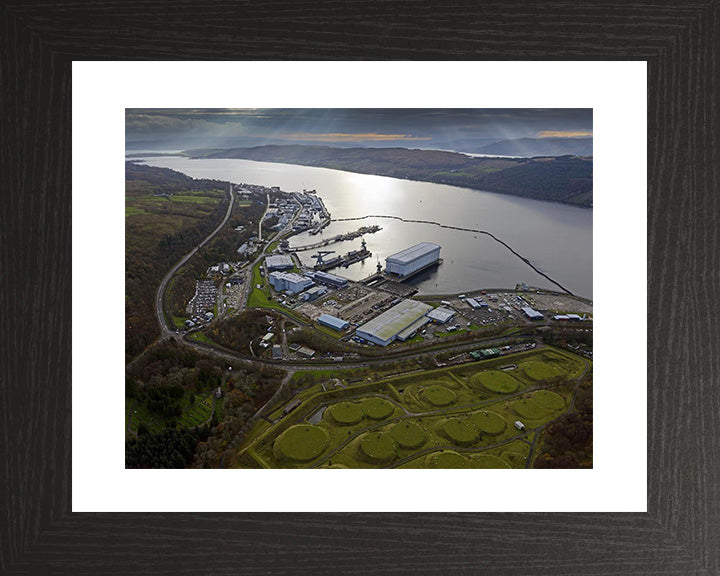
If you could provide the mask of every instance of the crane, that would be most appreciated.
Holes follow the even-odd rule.
[[[335,251],[333,250],[321,250],[316,254],[310,257],[317,260],[316,265],[320,265],[323,264],[323,257],[329,254],[335,253]]]

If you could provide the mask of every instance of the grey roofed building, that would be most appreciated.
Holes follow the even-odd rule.
[[[386,258],[386,272],[402,277],[408,276],[421,269],[439,260],[441,246],[427,242],[422,242]]]
[[[294,264],[291,256],[287,255],[272,255],[265,258],[265,265],[268,270],[278,270],[289,269],[293,268]]]
[[[321,314],[318,318],[318,322],[322,325],[326,326],[338,331],[342,331],[349,326],[349,322],[345,320],[338,318],[328,314]]]
[[[324,286],[315,285],[304,291],[299,297],[304,301],[312,301],[327,293],[328,289]]]
[[[406,299],[359,327],[355,332],[358,336],[381,346],[387,346],[403,331],[432,309],[430,305],[410,299]]]
[[[317,271],[312,274],[313,278],[316,282],[332,286],[336,288],[345,287],[348,283],[348,279],[332,274],[322,271]]]
[[[430,311],[427,315],[430,319],[439,323],[446,323],[455,316],[456,312],[449,308],[444,307],[440,307]]]
[[[524,314],[531,320],[540,320],[545,317],[539,312],[530,307],[522,307],[521,309]]]

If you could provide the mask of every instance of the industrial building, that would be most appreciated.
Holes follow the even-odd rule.
[[[410,299],[406,299],[356,329],[356,335],[378,345],[387,346],[402,332],[415,323],[433,309],[430,305]]]
[[[416,335],[417,331],[426,325],[430,322],[430,318],[423,316],[399,333],[398,332],[397,339],[403,342],[411,338]]]
[[[313,301],[320,297],[328,292],[328,289],[324,286],[320,286],[316,285],[308,289],[300,295],[301,300],[306,301]]]
[[[330,286],[334,288],[342,288],[348,285],[348,280],[345,278],[322,271],[317,271],[312,274],[313,279],[318,283]]]
[[[521,309],[528,319],[533,320],[541,320],[544,318],[542,314],[530,307],[522,307]]]
[[[290,294],[296,294],[308,288],[313,285],[313,281],[305,277],[295,273],[283,272],[276,271],[269,274],[269,281],[270,283],[276,291],[285,291]]]
[[[343,331],[349,326],[349,322],[347,321],[328,314],[321,314],[317,320],[319,324],[323,325],[338,331]]]
[[[297,350],[297,354],[302,357],[307,358],[312,358],[315,354],[315,350],[312,349],[307,347],[302,346]]]
[[[386,258],[386,272],[396,275],[401,278],[407,277],[439,261],[440,251],[441,247],[435,244],[423,242],[392,255]]]
[[[265,258],[265,265],[268,271],[292,269],[294,265],[293,261],[290,255],[272,255]]]
[[[274,334],[271,332],[269,332],[263,336],[261,340],[259,345],[263,348],[267,348],[270,344],[274,337]]]
[[[427,317],[436,323],[445,324],[455,316],[456,312],[449,308],[443,307],[439,307],[427,313]]]

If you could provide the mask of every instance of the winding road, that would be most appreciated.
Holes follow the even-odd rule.
[[[231,183],[229,191],[229,203],[227,211],[223,219],[213,231],[201,242],[187,254],[180,259],[168,272],[161,281],[156,294],[155,305],[156,316],[161,329],[161,339],[165,337],[173,334],[174,328],[167,325],[164,310],[164,294],[169,281],[180,268],[223,228],[227,222],[232,212],[235,198],[233,191],[233,186]]]

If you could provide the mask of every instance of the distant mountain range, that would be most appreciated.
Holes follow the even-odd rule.
[[[593,156],[593,138],[569,138],[559,137],[557,138],[525,138],[504,140],[476,148],[476,153],[487,154],[530,157],[535,156],[561,156],[565,155],[584,156]]]
[[[592,206],[592,183],[593,159],[567,155],[555,157],[517,158],[499,158],[477,157],[452,152],[399,148],[339,148],[323,146],[288,145],[266,146],[219,149],[206,149],[188,150],[182,154],[194,158],[233,158],[321,167],[366,174],[372,174],[412,180],[425,181],[551,201],[563,202],[583,206]]]

